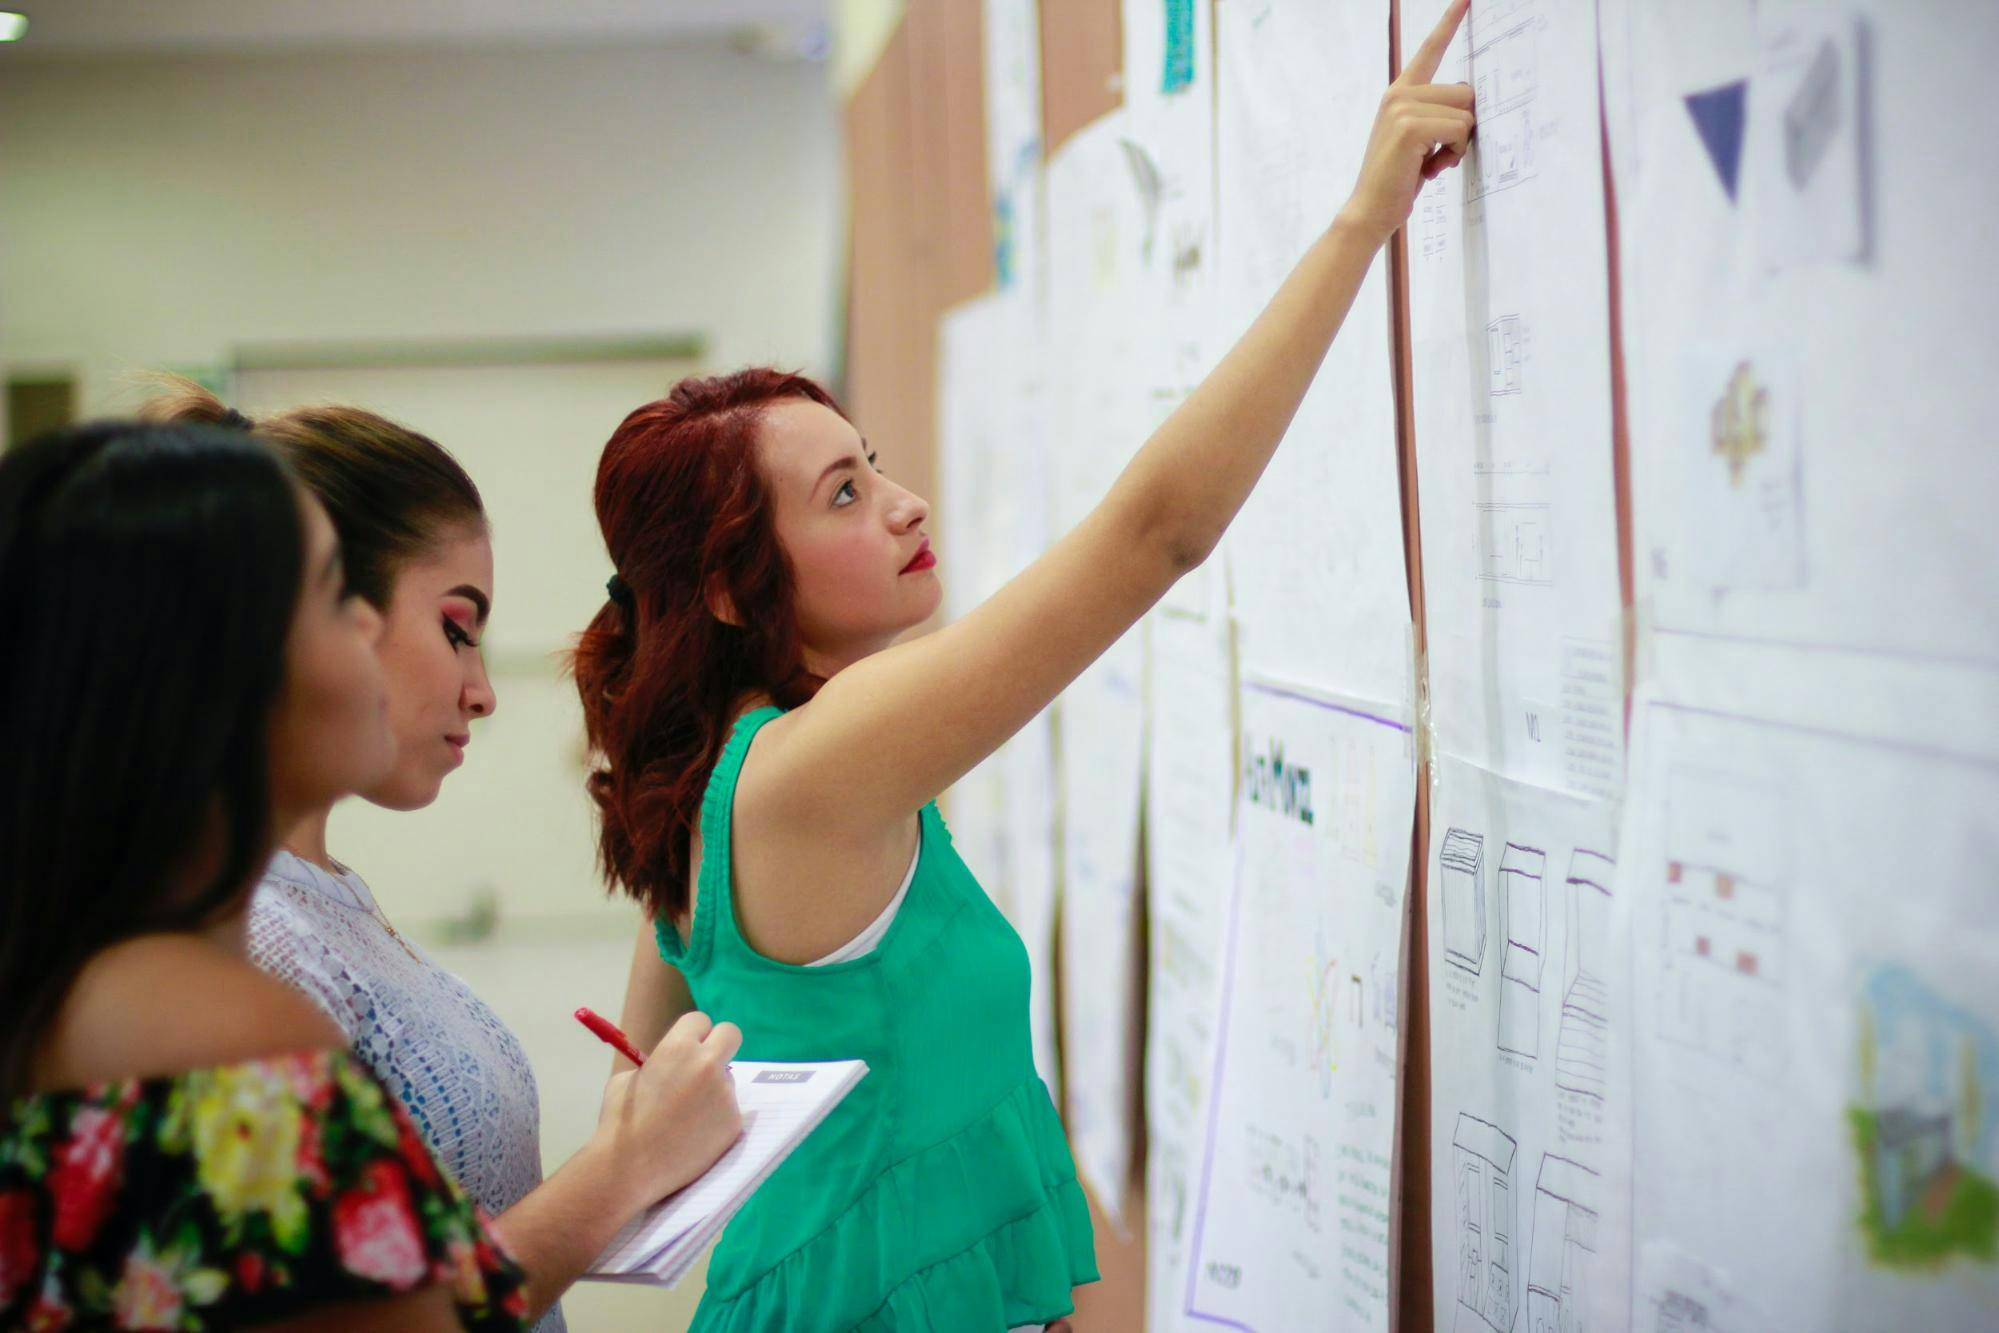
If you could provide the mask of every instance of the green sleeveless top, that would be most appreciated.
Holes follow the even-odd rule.
[[[757,730],[783,711],[767,707],[740,718],[709,779],[700,816],[704,853],[688,941],[664,920],[657,933],[663,958],[682,972],[701,1011],[742,1028],[744,1059],[784,1061],[864,1059],[870,1072],[732,1219],[713,1254],[692,1333],[786,1330],[1002,1330],[1070,1314],[1073,1286],[1097,1279],[1091,1223],[1058,1115],[1032,1063],[1028,1018],[1029,962],[1024,945],[957,854],[935,805],[921,811],[921,852],[905,899],[877,948],[857,959],[816,967],[783,964],[757,953],[738,931],[732,899],[732,815],[738,775]]]

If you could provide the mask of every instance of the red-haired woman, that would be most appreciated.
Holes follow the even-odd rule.
[[[752,1200],[715,1249],[695,1330],[998,1329],[1058,1320],[1073,1309],[1072,1287],[1096,1278],[1089,1221],[1057,1115],[1030,1059],[1026,951],[954,850],[932,800],[1027,722],[1214,547],[1272,455],[1378,249],[1403,222],[1423,181],[1459,160],[1473,127],[1470,88],[1428,84],[1465,8],[1458,0],[1384,100],[1354,195],[1228,357],[1141,451],[1096,509],[1015,581],[949,628],[891,647],[939,605],[924,502],[876,470],[874,453],[830,397],[809,380],[764,369],[687,382],[629,416],[604,448],[595,505],[617,576],[576,652],[608,877],[647,906],[656,928],[640,937],[623,1018],[642,1045],[692,1004],[740,1026],[748,1059],[866,1058],[871,1074]]]

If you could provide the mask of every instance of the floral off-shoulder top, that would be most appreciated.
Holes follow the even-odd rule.
[[[321,1050],[16,1099],[0,1110],[0,1329],[217,1330],[294,1315],[339,1301],[382,1297],[439,1284],[450,1289],[464,1328],[514,1332],[525,1327],[524,1275],[496,1244],[481,1215],[437,1165],[402,1108],[365,1067],[343,1051]]]

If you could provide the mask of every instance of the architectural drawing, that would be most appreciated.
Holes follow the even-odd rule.
[[[1470,76],[1475,95],[1478,132],[1473,141],[1466,185],[1468,201],[1515,185],[1534,175],[1534,102],[1539,82],[1537,40],[1544,22],[1533,3],[1491,5],[1476,16],[1471,33]]]
[[[1566,954],[1554,1078],[1559,1088],[1600,1099],[1604,1096],[1607,1061],[1609,987],[1603,978],[1610,938],[1610,886],[1615,869],[1613,860],[1599,853],[1579,848],[1572,854],[1566,886]]]
[[[1547,504],[1515,504],[1475,502],[1479,557],[1479,578],[1491,581],[1548,585],[1554,581],[1549,549],[1550,510]]]
[[[1779,790],[1746,781],[1734,774],[1688,767],[1676,769],[1668,778],[1662,984],[1657,1010],[1663,1038],[1696,1048],[1759,1078],[1776,1079],[1785,1068],[1787,1052],[1783,1008],[1787,950],[1786,925],[1788,809]]]
[[[1481,973],[1485,941],[1485,905],[1482,874],[1483,837],[1454,827],[1447,832],[1439,854],[1439,889],[1442,906],[1444,951],[1447,960],[1475,975]]]
[[[1481,1322],[1496,1333],[1511,1333],[1517,1307],[1512,1170],[1518,1144],[1495,1125],[1461,1112],[1453,1138],[1453,1237],[1457,1246],[1457,1313],[1455,1326],[1459,1333],[1477,1333]]]
[[[1522,388],[1521,367],[1528,358],[1529,344],[1526,326],[1518,315],[1505,315],[1487,324],[1488,392],[1491,397],[1518,394]]]
[[[1527,1284],[1525,1333],[1586,1333],[1589,1294],[1598,1241],[1597,1173],[1569,1159],[1549,1154],[1543,1156],[1536,1182]]]
[[[1500,909],[1506,940],[1502,961],[1497,1042],[1499,1049],[1532,1058],[1539,1053],[1539,1010],[1544,942],[1545,852],[1509,841],[1502,857],[1498,877]]]

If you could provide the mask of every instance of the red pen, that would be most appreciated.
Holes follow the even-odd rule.
[[[587,1007],[578,1007],[574,1016],[592,1033],[636,1065],[644,1065],[645,1059],[622,1030]]]

